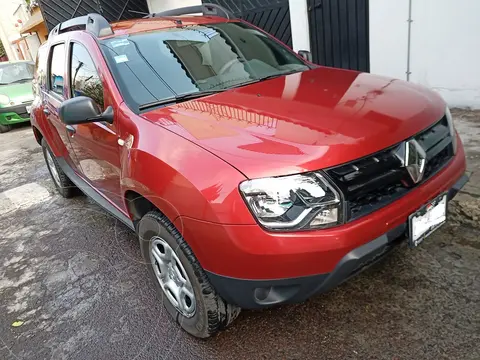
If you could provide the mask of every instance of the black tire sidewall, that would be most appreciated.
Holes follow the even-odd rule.
[[[42,141],[42,148],[45,161],[51,177],[56,189],[63,197],[68,198],[74,196],[75,186],[65,174],[58,164],[58,163],[53,153],[48,145],[44,139]],[[47,151],[51,155],[55,167],[59,176],[60,180],[60,184],[57,183],[54,178],[47,158]]]
[[[163,223],[153,217],[147,215],[143,218],[138,227],[138,233],[142,255],[146,263],[150,275],[155,284],[158,295],[162,297],[163,304],[168,312],[177,322],[181,327],[193,336],[204,338],[210,336],[208,322],[207,308],[198,279],[199,278],[195,272],[193,267],[182,249],[182,246]],[[194,316],[190,318],[185,317],[176,310],[164,293],[155,275],[150,259],[150,247],[151,239],[155,236],[159,236],[171,246],[180,260],[191,282],[194,292],[196,303],[196,310]]]
[[[0,133],[5,133],[10,131],[11,129],[11,125],[0,124]]]

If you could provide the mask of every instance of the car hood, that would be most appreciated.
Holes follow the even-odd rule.
[[[8,85],[0,85],[0,94],[7,95],[14,104],[15,105],[24,102],[33,100],[32,85],[32,81],[26,81],[28,82],[16,83]],[[8,105],[9,106],[12,104]]]
[[[321,169],[344,163],[373,153],[407,139],[441,118],[445,110],[445,103],[437,94],[425,88],[399,80],[352,71],[321,67],[316,69],[277,78],[234,89],[221,93],[144,113],[143,117],[195,143],[229,163],[250,178],[284,175]]]

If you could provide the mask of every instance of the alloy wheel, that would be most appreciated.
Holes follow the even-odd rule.
[[[186,272],[177,255],[167,242],[160,237],[154,236],[150,243],[150,258],[156,278],[160,285],[165,295],[172,305],[183,315],[188,318],[192,317],[195,314],[196,304],[195,296],[191,282]]]

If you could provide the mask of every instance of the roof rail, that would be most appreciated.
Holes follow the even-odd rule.
[[[59,34],[70,31],[79,30],[85,30],[91,33],[96,37],[100,37],[104,36],[113,35],[113,31],[109,23],[102,15],[95,13],[91,13],[84,16],[74,18],[66,21],[57,25],[49,34],[49,39]]]
[[[223,17],[227,19],[232,19],[235,17],[228,10],[221,6],[214,4],[208,3],[204,3],[206,4],[196,6],[192,6],[174,9],[169,10],[157,13],[149,14],[147,17],[151,18],[154,17],[177,16],[197,13],[201,13],[205,16],[218,16]]]

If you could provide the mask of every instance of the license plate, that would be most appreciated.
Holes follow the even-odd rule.
[[[31,112],[31,106],[26,106],[26,110],[29,115]]]
[[[409,247],[417,247],[424,239],[446,222],[446,216],[447,194],[443,194],[431,201],[409,217]]]

